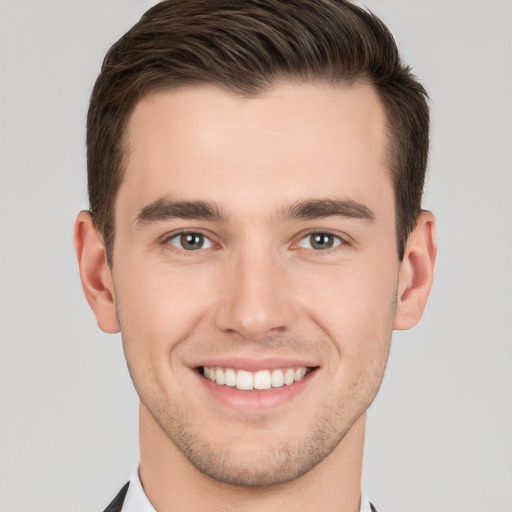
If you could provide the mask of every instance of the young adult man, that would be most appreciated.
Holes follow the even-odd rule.
[[[361,494],[361,471],[366,414],[384,375],[393,329],[407,329],[419,322],[430,290],[436,250],[433,215],[420,209],[428,149],[428,112],[424,91],[400,60],[391,35],[380,21],[366,11],[342,0],[192,0],[185,2],[174,0],[156,5],[108,52],[91,98],[87,130],[90,212],[80,212],[75,225],[75,244],[84,291],[103,331],[121,333],[129,371],[140,399],[140,469],[106,510],[140,511],[309,510],[349,512],[375,510]]]

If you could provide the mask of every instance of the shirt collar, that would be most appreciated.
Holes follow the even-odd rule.
[[[143,488],[137,470],[131,478],[130,482],[123,506],[122,512],[157,512],[147,497]],[[361,499],[360,512],[372,512],[368,498],[363,494]]]
[[[137,470],[130,479],[128,490],[122,508],[122,512],[156,512],[156,509],[152,505],[146,495],[141,483]]]

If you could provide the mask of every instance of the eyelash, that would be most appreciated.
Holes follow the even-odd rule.
[[[301,248],[299,244],[305,240],[310,240],[314,235],[332,237],[334,245],[330,247],[322,249],[315,249],[311,247],[304,249],[318,253],[329,253],[336,250],[342,246],[348,245],[347,241],[342,237],[338,234],[333,233],[327,230],[319,230],[315,231],[311,231],[307,233],[300,237],[298,241],[293,244],[293,248]]]
[[[202,249],[208,249],[212,248],[216,244],[211,239],[211,238],[204,234],[199,231],[184,231],[175,233],[167,237],[161,242],[165,245],[169,245],[185,254],[189,255],[192,253],[198,252]],[[208,243],[208,247],[204,247],[202,246],[196,249],[192,249],[188,250],[183,247],[179,247],[172,244],[171,241],[182,238],[187,236],[192,236],[201,237],[204,242]]]
[[[329,253],[338,249],[342,246],[350,245],[347,240],[339,235],[326,230],[318,230],[314,231],[310,231],[302,235],[297,241],[292,244],[292,249],[297,250],[302,248],[315,253]],[[162,240],[162,245],[169,245],[183,253],[189,256],[204,249],[210,249],[217,245],[210,237],[199,231],[182,231],[166,237]],[[312,247],[310,242],[310,247],[301,247],[300,243],[308,239],[310,240],[314,235],[332,237],[334,245],[323,249],[316,249]],[[172,244],[171,241],[182,239],[187,236],[201,237],[204,243],[209,245],[206,247],[202,246],[196,249],[187,249],[182,246],[180,247]]]

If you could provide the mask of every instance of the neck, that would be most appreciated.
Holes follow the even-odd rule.
[[[146,408],[141,403],[140,410],[140,449],[141,459],[139,473],[145,492],[153,506],[160,512],[206,512],[242,510],[249,512],[264,510],[268,512],[304,510],[321,510],[327,512],[358,512],[360,504],[362,463],[366,414],[362,415],[354,424],[331,454],[306,474],[289,483],[265,487],[241,487],[217,481],[200,472],[191,464],[168,438],[154,420]]]

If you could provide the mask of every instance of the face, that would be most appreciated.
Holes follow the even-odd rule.
[[[399,265],[396,249],[394,195],[386,159],[385,112],[372,88],[367,85],[339,86],[285,83],[255,98],[240,98],[213,87],[193,87],[152,94],[138,104],[128,125],[127,167],[115,204],[116,235],[112,271],[115,299],[128,366],[144,410],[156,421],[168,439],[198,470],[220,481],[245,485],[266,485],[289,481],[309,471],[337,450],[346,433],[364,413],[376,394],[386,366],[396,306]]]

